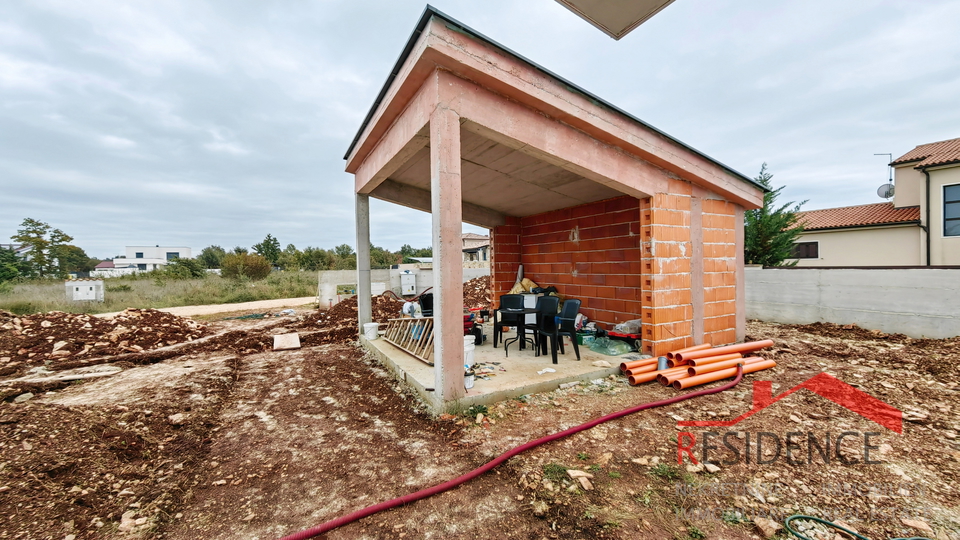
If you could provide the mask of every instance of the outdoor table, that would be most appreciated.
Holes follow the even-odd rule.
[[[506,314],[517,315],[522,315],[537,314],[538,312],[536,308],[501,308],[494,311],[494,328],[497,328],[498,322],[498,315],[501,311]],[[525,340],[525,331],[524,327],[525,323],[525,316],[517,326],[517,337],[502,341],[506,348],[508,340],[511,342],[519,340],[519,346],[520,350],[524,350]],[[494,347],[496,347],[496,342],[494,342]]]

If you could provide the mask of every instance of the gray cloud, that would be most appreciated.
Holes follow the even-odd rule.
[[[329,247],[354,241],[352,177],[344,172],[342,156],[424,7],[422,3],[384,0],[361,2],[331,0],[295,3],[174,1],[157,3],[39,1],[0,4],[0,236],[7,237],[28,215],[64,229],[93,256],[113,256],[128,244],[249,246],[271,233],[283,243]],[[887,176],[879,152],[903,153],[918,144],[960,136],[960,109],[954,105],[960,92],[960,4],[946,1],[800,2],[680,0],[616,43],[550,0],[521,2],[449,0],[435,3],[441,10],[739,171],[753,176],[763,161],[769,164],[787,200],[810,199],[810,209],[878,201],[873,191]],[[429,245],[430,215],[375,201],[372,224],[373,242],[389,248]]]

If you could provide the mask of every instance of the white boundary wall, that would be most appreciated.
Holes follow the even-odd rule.
[[[357,285],[357,270],[332,270],[319,272],[319,294],[321,305],[327,306],[332,301],[335,305],[338,301],[337,285]],[[404,271],[392,269],[371,270],[371,283],[384,283],[386,288],[393,291],[399,295],[400,291],[400,274]],[[416,275],[417,294],[421,293],[427,288],[433,286],[433,269],[418,269],[410,271]],[[490,275],[490,267],[476,268],[465,268],[463,270],[463,281],[465,282],[475,278]]]
[[[772,322],[803,324],[818,322],[830,322],[838,324],[855,324],[863,328],[880,330],[889,333],[902,333],[912,337],[945,338],[960,335],[960,269],[915,268],[907,269],[766,269],[748,266],[745,270],[746,312],[748,318]]]

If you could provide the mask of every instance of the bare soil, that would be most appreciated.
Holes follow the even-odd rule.
[[[111,376],[74,382],[22,383],[20,368],[0,381],[0,538],[261,538],[277,538],[384,500],[406,494],[457,476],[522,443],[634,405],[677,395],[655,383],[631,388],[618,376],[451,415],[431,416],[389,373],[356,347],[356,305],[344,302],[328,312],[298,312],[294,317],[213,321],[203,325],[180,320],[187,335],[202,327],[206,337],[157,340],[159,348],[91,358],[82,366],[43,361],[44,372],[62,374],[111,366],[122,370]],[[750,322],[749,338],[772,338],[777,345],[763,352],[779,366],[751,376],[733,390],[629,416],[525,453],[483,477],[441,495],[362,520],[325,535],[330,538],[762,538],[752,519],[803,513],[839,518],[870,538],[925,535],[935,538],[960,538],[960,454],[956,375],[960,340],[919,340],[833,325],[792,326]],[[677,433],[700,428],[678,428],[677,420],[731,419],[751,409],[753,380],[772,380],[776,395],[824,371],[904,411],[903,434],[894,433],[805,389],[729,429],[744,433],[802,433],[878,432],[871,440],[874,464],[864,463],[863,443],[841,445],[841,456],[857,463],[721,463],[717,473],[677,461]],[[271,335],[299,331],[305,348],[274,353]],[[401,304],[383,299],[374,305],[378,319],[395,318]],[[570,478],[568,468],[593,474],[591,491]],[[813,528],[807,534],[817,538],[834,538]],[[720,442],[717,459],[730,458]],[[1,329],[0,344],[14,338]],[[733,437],[732,446],[742,449],[743,439]]]

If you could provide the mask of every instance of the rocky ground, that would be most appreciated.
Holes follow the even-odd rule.
[[[15,348],[18,366],[0,379],[0,538],[44,539],[117,538],[277,538],[374,503],[421,489],[466,472],[520,443],[635,405],[678,394],[655,383],[632,388],[617,376],[449,415],[433,417],[384,370],[355,347],[356,305],[344,302],[328,312],[202,323],[172,319],[157,323],[150,312],[139,313],[149,328],[183,328],[183,334],[144,342],[123,334],[125,344],[67,361],[92,339],[52,335],[41,318],[27,326],[47,331],[33,346]],[[484,476],[452,491],[368,518],[328,534],[326,538],[738,538],[785,537],[776,528],[787,514],[806,513],[843,521],[868,537],[919,536],[960,539],[960,453],[956,374],[960,340],[922,340],[830,325],[789,326],[750,322],[749,338],[772,338],[777,345],[763,352],[779,366],[747,377],[734,389],[623,418],[525,453]],[[775,396],[824,371],[905,412],[902,433],[893,432],[805,389],[733,426],[709,428],[731,436],[715,440],[717,465],[677,464],[677,434],[688,431],[701,439],[706,428],[679,427],[678,420],[732,419],[751,409],[753,380],[771,380]],[[800,446],[844,433],[874,432],[865,455],[864,439],[849,434],[830,462],[790,463],[769,448],[756,453],[750,463],[732,458],[762,431],[785,440],[787,432],[801,432]],[[272,352],[272,334],[300,332],[303,349]],[[401,304],[384,299],[374,303],[377,319],[395,318]],[[809,537],[834,539],[816,524],[799,523]],[[0,328],[0,342],[7,351],[26,325],[17,337],[12,328]],[[69,342],[71,356],[51,356],[60,340]]]

